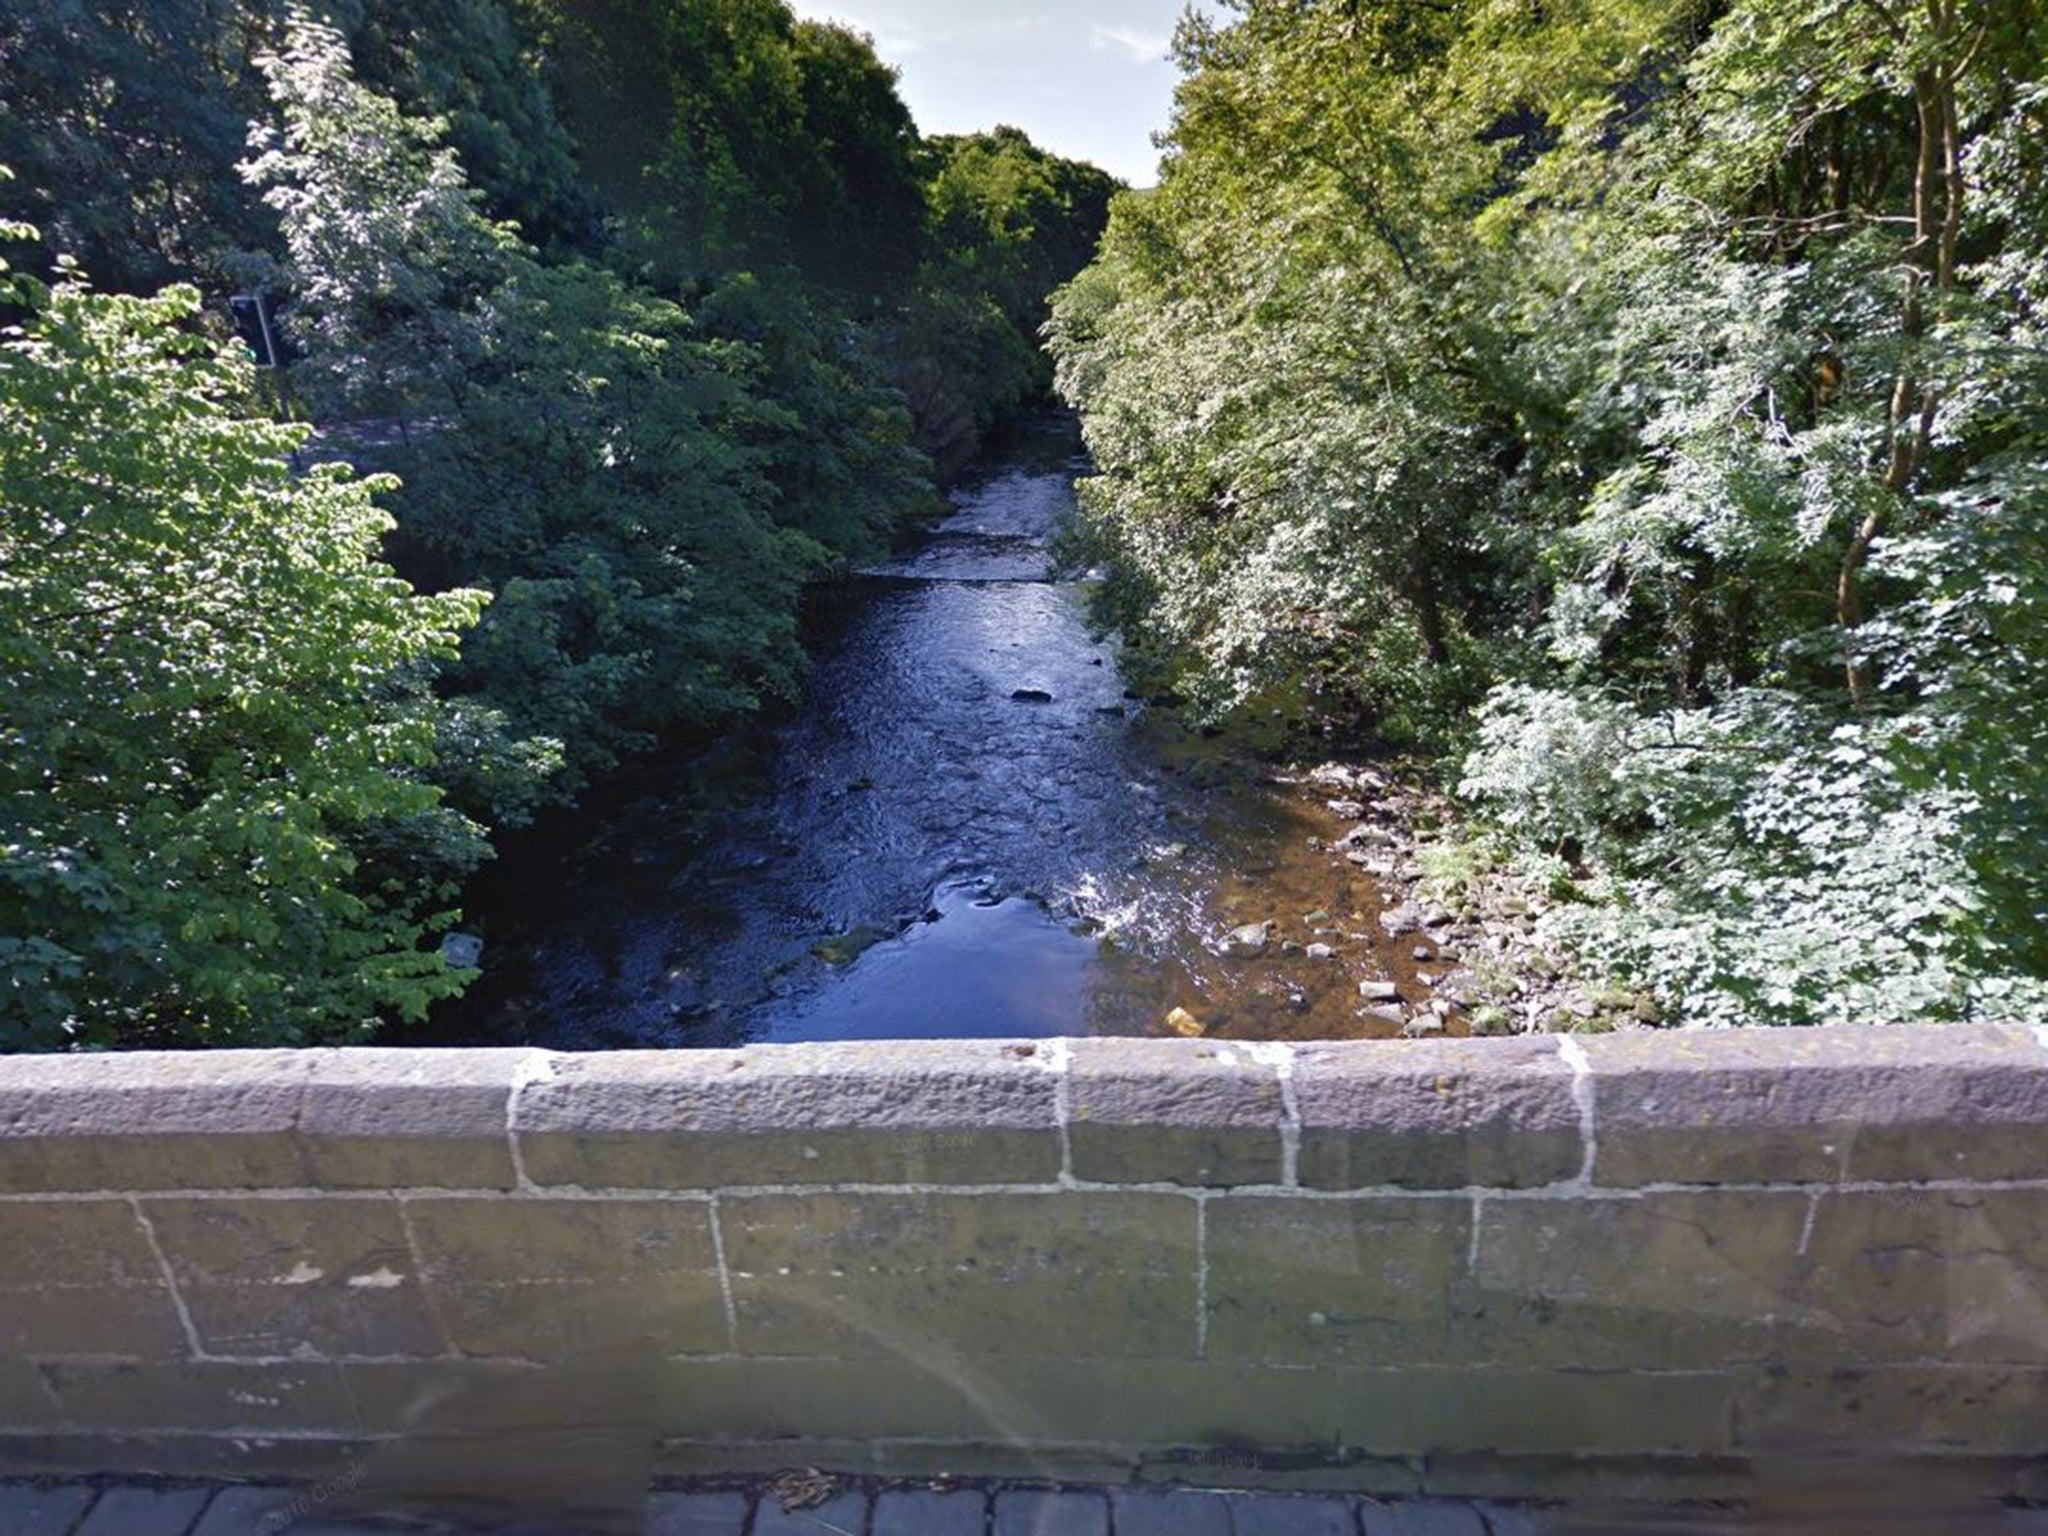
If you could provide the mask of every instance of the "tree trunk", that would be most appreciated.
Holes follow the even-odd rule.
[[[1914,185],[1914,237],[1908,250],[1901,328],[1903,348],[1891,395],[1887,454],[1879,482],[1885,494],[1852,532],[1838,573],[1837,615],[1844,639],[1847,686],[1859,709],[1866,707],[1878,681],[1873,664],[1857,651],[1856,637],[1867,616],[1861,580],[1873,548],[1886,531],[1894,514],[1908,502],[1927,454],[1940,401],[1939,389],[1924,382],[1919,347],[1926,334],[1929,289],[1938,298],[1953,288],[1966,194],[1961,162],[1954,50],[1956,41],[1952,0],[1927,0],[1940,57],[1914,75],[1914,97],[1918,141]]]

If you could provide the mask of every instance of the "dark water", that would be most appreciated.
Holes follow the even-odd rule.
[[[1171,1009],[1186,1008],[1213,1034],[1245,1038],[1373,1034],[1358,1018],[1357,978],[1399,965],[1370,953],[1376,896],[1310,843],[1342,828],[1314,795],[1257,759],[1201,741],[1169,714],[1126,696],[1114,642],[1090,631],[1084,585],[1054,578],[1047,542],[1073,510],[1072,479],[1085,468],[1068,437],[1046,433],[956,500],[953,514],[913,553],[858,577],[827,635],[804,708],[768,744],[741,804],[719,815],[707,837],[681,809],[692,764],[643,766],[633,787],[511,852],[482,901],[487,981],[443,1026],[465,1040],[522,1040],[564,1048],[846,1039],[1163,1032]],[[1281,939],[1319,909],[1333,914],[1321,936],[1358,953],[1334,963],[1280,956]],[[1225,961],[1217,952],[1234,926],[1279,921],[1269,958]]]

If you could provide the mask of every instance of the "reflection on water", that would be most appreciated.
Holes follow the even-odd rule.
[[[798,717],[776,735],[748,792],[706,840],[674,809],[688,765],[641,769],[639,798],[598,807],[509,856],[481,910],[489,931],[487,982],[455,1018],[462,1037],[580,1048],[632,1044],[721,1045],[737,1041],[1158,1032],[1176,1006],[1231,1038],[1385,1033],[1358,1016],[1358,965],[1413,963],[1372,957],[1378,899],[1354,871],[1308,848],[1340,826],[1306,791],[1270,783],[1258,765],[1220,755],[1168,716],[1126,696],[1114,643],[1090,632],[1081,586],[1051,579],[1048,539],[1073,509],[1072,479],[1084,469],[1069,438],[1046,435],[971,492],[919,548],[852,581]],[[1276,921],[1270,955],[1226,960],[1217,953],[1232,927]],[[1360,961],[1307,961],[1297,952],[1313,940],[1358,951]]]

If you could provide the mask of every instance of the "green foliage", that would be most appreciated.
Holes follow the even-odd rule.
[[[0,10],[0,161],[18,170],[17,205],[44,232],[46,259],[70,254],[104,287],[140,294],[177,280],[197,281],[216,292],[245,276],[243,254],[272,246],[275,222],[236,177],[250,120],[265,115],[266,87],[256,59],[275,50],[287,12],[285,0],[129,0],[86,6],[69,0],[16,0]],[[326,16],[352,36],[368,82],[413,114],[448,117],[454,146],[483,190],[492,216],[517,220],[528,237],[549,244],[584,239],[591,221],[570,148],[540,77],[534,50],[498,0],[338,0]]]
[[[2010,1016],[2040,994],[2048,788],[2035,757],[2048,690],[2042,495],[2048,447],[2042,316],[2048,295],[2048,25],[2018,0],[1896,8],[1870,0],[1745,0],[1709,8],[1605,0],[1543,8],[1241,1],[1225,19],[1183,25],[1183,81],[1162,189],[1118,204],[1100,262],[1060,296],[1053,333],[1061,388],[1083,411],[1100,472],[1085,492],[1092,540],[1118,565],[1114,599],[1216,711],[1278,696],[1374,712],[1388,731],[1477,744],[1462,773],[1472,802],[1566,890],[1593,893],[1552,920],[1589,966],[1650,984],[1674,1016],[1707,1023]]]
[[[256,154],[241,170],[279,217],[288,256],[293,302],[289,327],[307,356],[295,373],[317,411],[329,420],[371,415],[414,416],[460,397],[482,344],[483,308],[516,244],[511,231],[488,221],[439,120],[408,119],[393,101],[357,82],[344,35],[300,8],[291,10],[281,50],[258,59],[275,104],[280,126],[259,126],[250,135]]]
[[[414,1018],[460,986],[431,943],[450,918],[451,882],[483,855],[479,830],[446,810],[428,781],[437,727],[422,668],[447,655],[483,600],[470,591],[416,597],[377,558],[389,520],[372,499],[384,485],[329,467],[295,480],[284,461],[304,432],[245,419],[252,369],[184,333],[199,297],[183,287],[146,300],[98,295],[69,277],[53,288],[0,277],[27,320],[0,345],[0,919],[0,1047],[16,1049],[145,1042],[290,1043],[356,1038],[384,1012]],[[432,853],[392,870],[378,851],[399,843]]]

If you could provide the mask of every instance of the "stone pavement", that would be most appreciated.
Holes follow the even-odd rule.
[[[786,1511],[773,1496],[743,1490],[656,1494],[649,1503],[646,1536],[1535,1536],[1543,1527],[1535,1516],[1513,1507],[1440,1501],[1381,1501],[1350,1496],[1237,1494],[1129,1489],[1048,1490],[962,1488],[939,1490],[922,1486],[843,1492],[810,1509]],[[373,1536],[424,1529],[418,1525],[364,1524],[320,1513],[318,1494],[303,1489],[152,1484],[0,1482],[0,1536]],[[561,1529],[548,1536],[585,1536]]]

